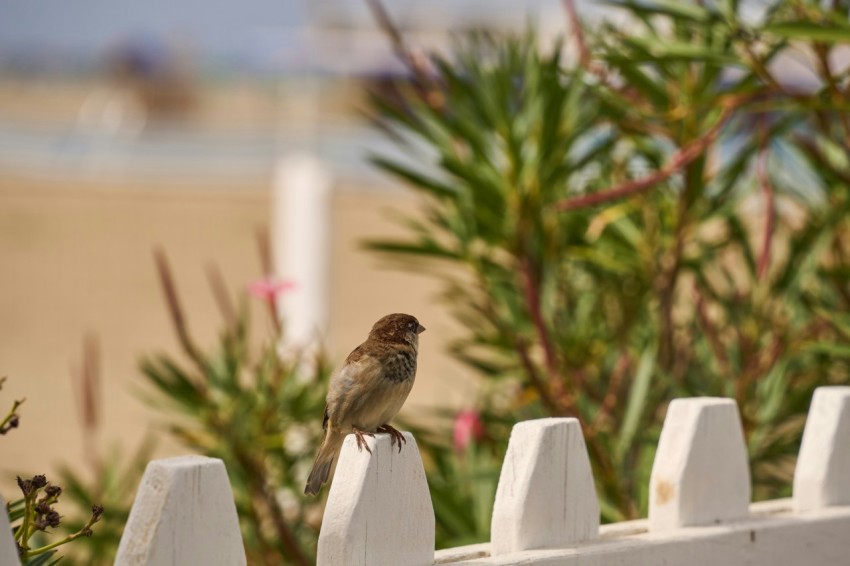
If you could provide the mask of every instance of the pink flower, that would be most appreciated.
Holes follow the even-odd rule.
[[[472,410],[465,410],[458,413],[454,421],[453,438],[455,449],[459,452],[464,452],[472,441],[480,441],[484,436],[485,432],[484,425],[478,413]]]
[[[295,288],[295,283],[288,280],[281,280],[271,277],[267,277],[249,283],[248,288],[248,292],[254,297],[268,301],[272,301],[279,295]]]

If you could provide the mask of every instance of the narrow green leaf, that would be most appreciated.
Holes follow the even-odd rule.
[[[650,344],[645,349],[641,357],[635,377],[630,390],[623,423],[616,446],[615,453],[617,458],[620,462],[631,446],[639,427],[640,421],[646,407],[652,375],[655,367],[656,357],[656,344]]]
[[[763,31],[768,32],[783,38],[788,39],[807,40],[830,43],[845,42],[850,42],[850,26],[836,23],[826,24],[821,24],[809,21],[796,21],[768,25],[763,28]]]

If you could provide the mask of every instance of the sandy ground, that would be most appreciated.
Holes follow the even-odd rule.
[[[134,391],[142,383],[137,363],[142,354],[177,349],[153,267],[151,251],[156,244],[163,244],[173,265],[191,329],[200,345],[213,342],[221,322],[203,272],[208,261],[216,261],[231,289],[241,288],[260,273],[254,240],[257,228],[268,223],[270,197],[266,187],[258,185],[203,190],[177,187],[120,187],[36,181],[0,175],[0,376],[9,376],[0,396],[0,411],[16,398],[27,397],[21,409],[21,427],[1,439],[0,482],[6,492],[14,473],[50,473],[59,462],[82,463],[85,459],[70,370],[81,362],[84,334],[95,333],[100,340],[103,387],[103,446],[119,445],[130,451],[159,420],[156,410],[143,404]],[[373,321],[387,312],[404,311],[416,314],[429,329],[423,336],[419,378],[403,414],[409,416],[424,415],[423,407],[459,406],[472,401],[473,389],[468,373],[444,354],[447,341],[460,332],[436,298],[439,285],[424,276],[383,269],[380,260],[359,248],[363,238],[399,234],[399,229],[387,220],[391,209],[412,211],[416,200],[394,192],[337,191],[333,200],[333,231],[330,340],[332,357],[339,361],[364,338]],[[183,452],[177,446],[162,442],[159,454]],[[259,306],[255,318],[262,325]]]

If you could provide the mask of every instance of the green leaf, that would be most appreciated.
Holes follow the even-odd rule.
[[[813,342],[805,345],[802,349],[802,352],[818,354],[825,354],[831,356],[845,358],[850,358],[850,344],[844,343],[820,342]]]
[[[626,9],[637,14],[648,15],[661,15],[670,17],[676,19],[686,20],[694,22],[705,22],[711,18],[711,13],[704,8],[692,2],[679,0],[649,0],[645,1],[631,0],[611,0],[607,2],[610,5]]]
[[[764,27],[763,31],[779,36],[786,39],[808,40],[829,43],[839,43],[850,42],[850,26],[836,23],[824,24],[808,21],[794,21],[774,24],[770,24]]]
[[[649,393],[652,376],[655,367],[657,346],[651,343],[645,349],[640,359],[636,374],[629,393],[623,424],[620,430],[615,452],[618,460],[622,461],[626,453],[630,449],[636,434],[649,397]]]
[[[417,188],[422,189],[438,197],[443,197],[456,198],[458,194],[457,189],[451,186],[434,179],[389,159],[378,156],[374,156],[369,159],[376,166],[402,179]]]
[[[32,557],[24,561],[23,566],[50,566],[57,563],[62,557],[58,558],[51,562],[52,557],[57,553],[57,550],[52,550],[42,554]]]

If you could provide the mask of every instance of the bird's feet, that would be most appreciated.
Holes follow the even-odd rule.
[[[398,443],[398,448],[399,454],[402,447],[402,443],[406,444],[406,439],[401,432],[396,429],[388,424],[384,424],[376,428],[377,432],[384,432],[390,434],[391,438],[391,446]]]
[[[365,439],[364,436],[369,436],[374,438],[374,433],[369,432],[360,430],[356,427],[352,427],[352,430],[355,435],[358,451],[362,451],[363,447],[371,456],[372,452]]]

